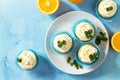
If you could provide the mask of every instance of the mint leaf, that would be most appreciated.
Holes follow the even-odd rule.
[[[100,39],[103,41],[107,41],[107,39],[108,38],[104,37]]]
[[[105,9],[108,11],[114,10],[113,9],[113,7],[111,6]]]
[[[21,58],[17,58],[18,63],[19,62],[22,62],[22,59]]]
[[[89,39],[93,38],[92,33],[92,29],[91,29],[87,31],[84,31],[84,33],[88,39]]]
[[[89,59],[92,61],[94,61],[98,59],[98,53],[96,52],[94,53],[89,55]]]
[[[63,44],[64,44],[65,46],[66,42],[64,39],[62,43]]]
[[[88,33],[91,34],[92,32],[91,28],[89,31],[88,29]]]
[[[58,41],[57,44],[58,42],[58,47],[60,47],[60,48],[67,43],[66,42],[65,40],[62,41]]]
[[[101,42],[102,41],[107,41],[108,40],[106,36],[106,33],[100,32],[100,35],[97,36],[95,40],[95,42],[98,46]]]
[[[75,69],[83,68],[82,65],[79,65],[76,60],[71,60],[71,57],[67,57],[67,61],[65,61],[69,64],[71,65],[69,66],[75,66],[77,68]]]
[[[58,43],[58,47],[62,47],[62,42],[60,41],[56,42]]]

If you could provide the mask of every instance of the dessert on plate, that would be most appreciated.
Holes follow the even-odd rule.
[[[80,64],[91,64],[97,61],[100,55],[100,49],[97,47],[98,46],[93,43],[82,43],[78,49],[75,56],[76,57],[76,61]]]
[[[73,25],[73,32],[75,36],[80,42],[84,42],[92,40],[95,36],[96,32],[96,26],[90,21],[86,19],[82,19],[78,21]]]
[[[73,45],[73,40],[70,34],[66,32],[60,32],[55,35],[53,40],[52,41],[52,45],[55,51],[59,52],[60,53],[66,53],[70,51],[72,49]]]

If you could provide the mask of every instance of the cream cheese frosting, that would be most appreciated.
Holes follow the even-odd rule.
[[[63,53],[65,53],[69,51],[72,47],[72,40],[70,36],[66,34],[60,34],[56,36],[53,41],[53,46],[56,50],[57,51]],[[66,41],[66,44],[61,47],[58,46],[58,41],[61,41],[62,43],[63,40]]]
[[[28,50],[24,50],[18,57],[19,60],[22,60],[19,62],[18,60],[18,64],[22,69],[26,70],[30,70],[34,68],[36,66],[37,60],[35,55],[32,51]]]
[[[75,33],[78,38],[82,41],[86,41],[91,39],[89,38],[87,38],[84,32],[90,30],[92,30],[92,37],[94,34],[94,29],[92,25],[90,23],[86,22],[80,22],[82,23],[78,24],[75,30]]]
[[[105,18],[109,18],[113,16],[114,16],[117,11],[117,4],[112,0],[103,0],[99,3],[98,8],[98,12],[101,16]],[[109,11],[110,6],[111,8]]]
[[[91,63],[94,62],[90,60],[89,55],[92,54],[97,53],[97,49],[92,45],[91,44],[87,44],[83,46],[79,49],[78,53],[78,57],[82,62],[87,63]]]

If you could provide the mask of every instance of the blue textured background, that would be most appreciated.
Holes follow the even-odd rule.
[[[45,44],[44,46],[45,40],[45,35],[48,28],[51,22],[57,17],[69,11],[78,10],[80,10],[88,12],[96,16],[95,11],[95,7],[97,0],[86,0],[82,3],[78,5],[75,5],[70,3],[66,0],[61,0],[61,4],[59,9],[55,14],[51,15],[45,15],[38,11],[36,3],[38,1],[34,0],[0,0],[0,80],[119,80],[120,78],[120,54],[117,53],[110,47],[107,58],[106,58],[104,62],[99,68],[92,72],[84,75],[75,76],[64,73],[55,68],[51,63],[48,58],[45,51]],[[30,71],[24,71],[22,70],[15,64],[16,58],[20,51],[24,50],[22,49],[31,49],[35,51],[39,56],[39,61],[38,65],[34,70]],[[106,27],[108,31],[110,36],[115,32],[120,30],[120,0],[116,0],[118,3],[118,7],[119,7],[117,15],[112,19],[114,20],[108,20],[100,19],[104,24]]]

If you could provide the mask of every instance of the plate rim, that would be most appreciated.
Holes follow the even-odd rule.
[[[72,75],[82,75],[87,74],[94,71],[95,70],[102,65],[102,64],[105,60],[108,54],[109,48],[109,36],[108,32],[106,28],[99,18],[95,16],[90,13],[83,11],[72,11],[65,13],[61,15],[54,19],[50,25],[49,26],[46,33],[45,38],[45,50],[47,55],[49,59],[52,64],[53,65],[59,70],[65,73]],[[54,22],[62,17],[62,16],[73,13],[77,13],[75,12],[79,13],[83,13],[88,14],[93,16],[98,20],[99,20],[102,25],[104,26],[105,30],[106,33],[107,31],[108,40],[108,44],[105,54],[106,52],[106,56],[104,56],[104,57],[100,64],[96,65],[98,66],[96,67],[91,71],[87,71],[86,73],[78,73],[80,74],[76,73],[78,74],[72,73],[70,73],[63,70],[56,66],[53,62],[48,54],[47,47],[47,39],[49,31]]]

